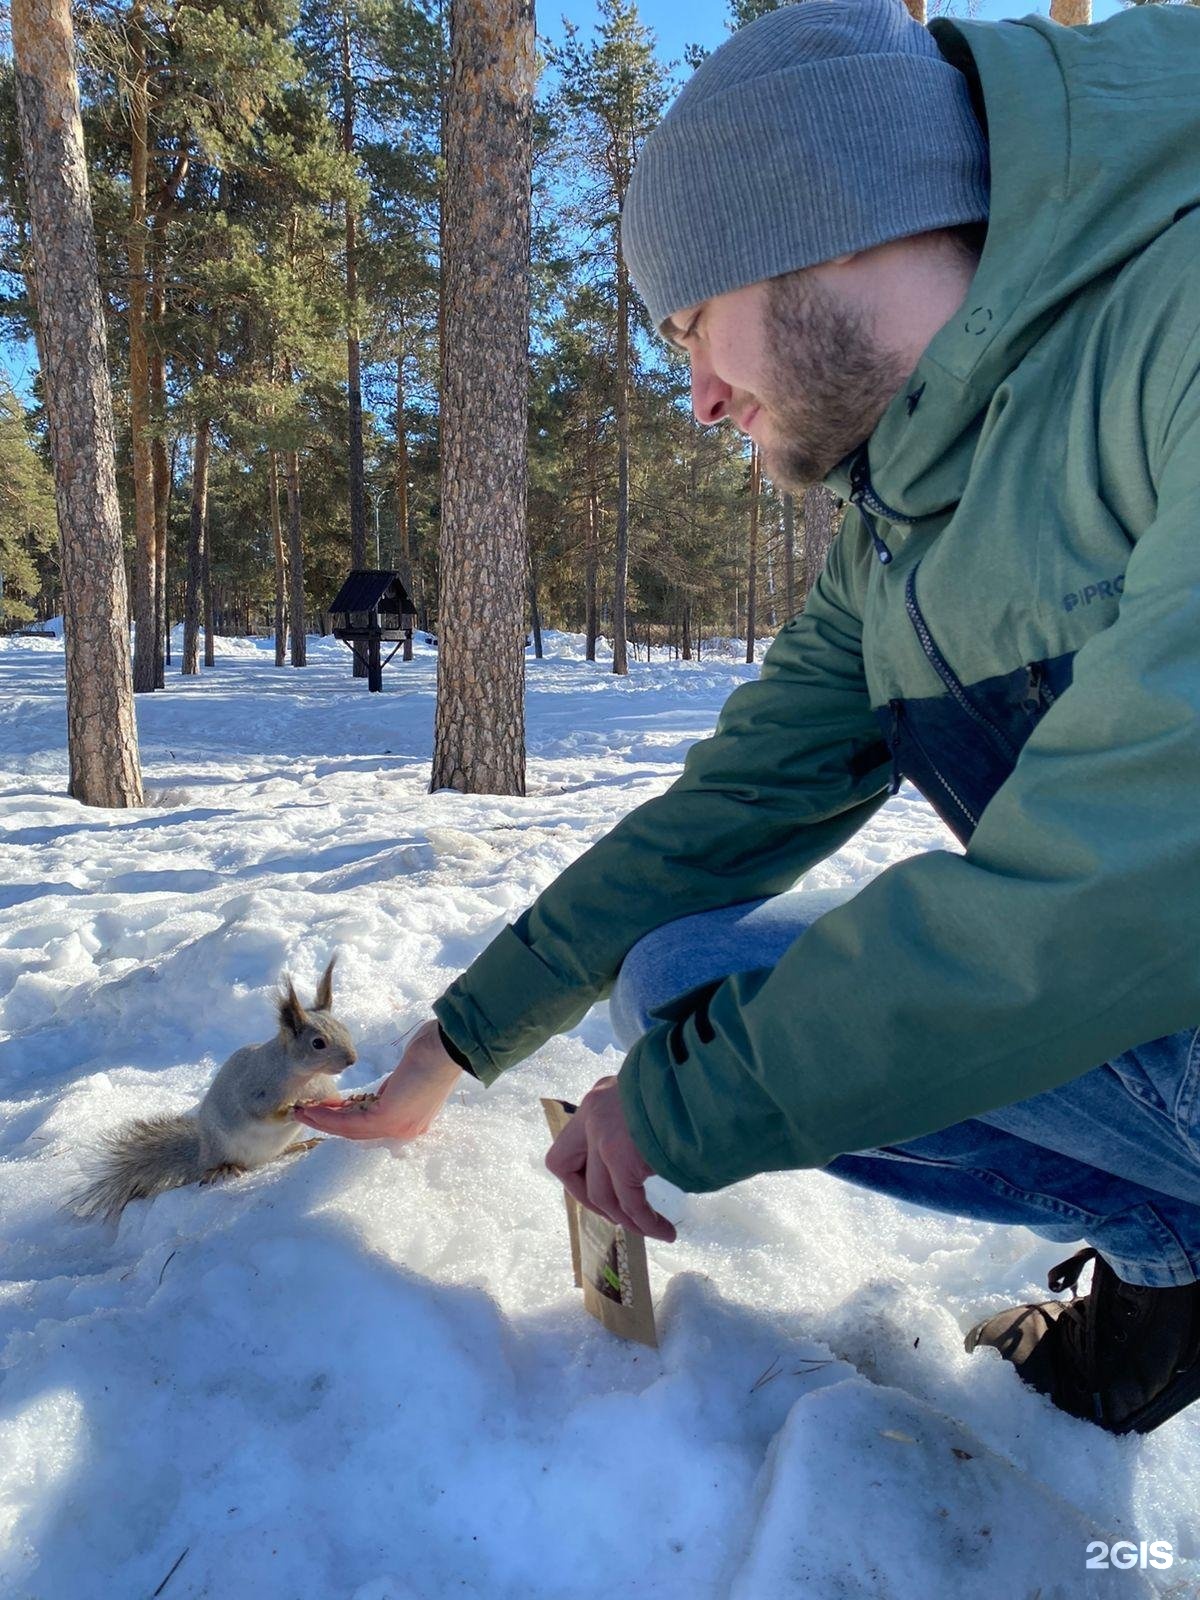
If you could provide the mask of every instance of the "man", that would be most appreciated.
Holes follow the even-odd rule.
[[[967,1349],[990,1344],[1054,1404],[1114,1432],[1149,1431],[1200,1397],[1200,374],[1200,14],[1147,6],[1080,30],[1032,16],[1018,22],[912,22],[898,0],[801,0],[743,29],[703,63],[644,146],[623,215],[623,250],[655,326],[689,353],[696,415],[707,424],[728,418],[761,442],[768,471],[789,487],[821,478],[852,505],[820,580],[664,795],[638,808],[566,871],[443,993],[371,1112],[306,1112],[309,1125],[368,1137],[413,1135],[429,1124],[463,1067],[488,1083],[607,995],[627,1057],[618,1077],[599,1080],[547,1163],[584,1204],[661,1240],[675,1236],[643,1193],[652,1171],[697,1192],[769,1170],[810,1166],[926,1205],[1090,1244],[1049,1275],[1057,1292],[1093,1263],[1090,1293],[986,1317],[967,1335]],[[966,846],[895,863],[843,904],[785,892],[872,817],[908,776]]]

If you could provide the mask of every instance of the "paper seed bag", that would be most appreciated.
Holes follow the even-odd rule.
[[[569,1229],[574,1282],[583,1288],[584,1308],[614,1334],[656,1348],[658,1344],[647,1268],[644,1235],[621,1227],[583,1206],[564,1190]],[[553,1137],[557,1137],[577,1108],[568,1102],[543,1097],[541,1102]]]

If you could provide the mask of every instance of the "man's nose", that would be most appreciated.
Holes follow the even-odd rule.
[[[713,425],[727,415],[732,394],[732,388],[717,376],[703,354],[696,350],[691,357],[691,379],[693,411],[698,422],[703,425]]]

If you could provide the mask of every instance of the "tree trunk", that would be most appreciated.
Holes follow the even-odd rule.
[[[275,661],[277,667],[284,665],[286,657],[286,603],[287,567],[281,519],[277,452],[272,448],[269,453],[268,491],[275,566],[275,595],[274,618]]]
[[[156,605],[154,658],[156,687],[165,687],[164,664],[170,653],[167,616],[167,536],[173,473],[165,436],[166,408],[166,363],[163,345],[163,328],[166,306],[166,273],[161,240],[154,241],[149,349],[149,377],[151,420],[154,432],[151,442],[154,518],[155,577],[154,582]]]
[[[596,649],[599,630],[597,600],[598,562],[598,498],[594,475],[594,458],[589,444],[589,474],[585,570],[586,610],[586,659],[594,662],[596,658]]]
[[[823,484],[812,484],[804,492],[802,507],[804,530],[805,595],[810,591],[824,567],[834,534],[836,511],[836,503],[834,494]]]
[[[205,524],[202,551],[202,582],[204,645],[204,667],[215,666],[213,599],[211,575],[211,543],[206,504]]]
[[[395,419],[396,442],[395,513],[398,538],[398,569],[405,588],[414,601],[408,507],[408,484],[409,462],[405,416],[404,372],[404,352],[402,347],[397,356]],[[407,630],[403,645],[402,660],[409,663],[413,658],[411,630]],[[403,320],[401,326],[401,338],[403,342]]]
[[[209,462],[211,426],[208,418],[204,417],[197,423],[193,452],[192,494],[190,512],[188,555],[184,607],[184,625],[181,675],[196,675],[199,671],[198,653],[207,522],[208,466]]]
[[[1051,0],[1050,9],[1050,16],[1052,20],[1066,26],[1085,26],[1090,24],[1092,20],[1091,0]]]
[[[12,0],[11,21],[20,143],[26,177],[44,365],[42,370],[52,452],[61,553],[70,795],[87,806],[128,807],[143,804],[128,629],[128,606],[114,460],[114,432],[103,315],[68,0]]]
[[[149,86],[143,25],[144,7],[142,0],[134,0],[129,20],[130,77],[127,85],[131,136],[131,194],[127,253],[130,411],[135,527],[134,576],[135,655],[133,671],[135,692],[152,692],[157,684],[156,658],[157,628],[155,496],[150,438],[151,401],[147,337],[147,272],[146,217],[149,117]]]
[[[290,615],[291,665],[295,668],[306,666],[305,602],[303,568],[299,450],[290,450],[286,457],[286,489],[288,516],[288,564],[290,576]]]
[[[789,620],[796,615],[795,574],[795,501],[791,492],[783,494],[783,546],[785,573],[785,605],[786,615]]]
[[[623,257],[619,257],[617,271],[616,421],[618,449],[618,477],[616,547],[613,595],[613,674],[627,673],[626,650],[626,612],[629,542],[629,459],[630,453],[628,396],[629,384],[629,282]]]
[[[527,559],[526,525],[531,139],[536,66],[533,0],[451,0],[451,80],[446,113],[445,362],[443,376],[438,686],[431,788],[524,795],[524,594]]]
[[[754,658],[756,615],[758,544],[761,465],[758,444],[752,441],[749,491],[750,497],[748,575],[747,592],[747,644],[746,663],[752,665]]]
[[[543,659],[541,623],[537,589],[537,571],[531,555],[529,570],[529,595],[531,626],[535,655],[538,660]]]
[[[172,663],[171,634],[171,621],[168,606],[169,586],[166,582],[165,567],[163,588],[164,598],[163,613],[164,651],[165,665],[169,667]],[[179,439],[177,435],[172,442],[169,459],[167,508],[168,512],[176,478],[176,462]],[[177,617],[180,609],[177,605],[175,613]]]
[[[447,269],[446,260],[447,172],[445,158],[447,143],[448,86],[447,77],[448,55],[446,33],[445,0],[437,0],[437,12],[439,47],[438,52],[438,82],[439,148],[443,156],[438,184],[437,209],[438,257],[438,356],[439,386],[443,382],[446,369],[446,309]],[[439,417],[444,403],[444,395],[439,388]]]
[[[685,600],[682,607],[681,622],[681,651],[682,659],[691,661],[692,655],[690,625],[691,621],[691,603]]]
[[[353,201],[347,198],[345,211],[346,273],[346,319],[347,331],[349,515],[351,538],[351,567],[357,569],[366,567],[366,510],[361,378],[361,358],[357,298],[357,220]],[[355,136],[355,88],[352,69],[349,9],[343,0],[341,34],[342,145],[345,155],[353,155]],[[352,674],[357,678],[365,676],[368,670],[356,652],[352,657]]]

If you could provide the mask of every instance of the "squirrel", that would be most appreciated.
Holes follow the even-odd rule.
[[[101,1137],[104,1164],[94,1180],[68,1200],[68,1209],[84,1219],[101,1218],[114,1223],[132,1198],[151,1198],[169,1189],[238,1174],[322,1142],[319,1138],[292,1143],[298,1129],[290,1113],[297,1102],[327,1099],[338,1093],[334,1076],[358,1060],[349,1032],[331,1015],[334,956],[323,973],[310,1011],[303,1009],[290,979],[276,1001],[280,1027],[276,1036],[263,1044],[241,1047],[224,1062],[194,1113],[139,1119]]]

